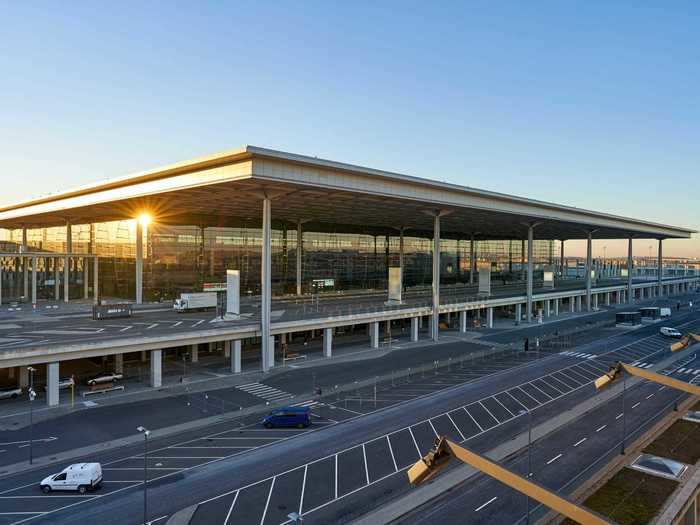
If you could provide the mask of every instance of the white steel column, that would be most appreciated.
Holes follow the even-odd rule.
[[[379,322],[375,321],[370,323],[369,322],[370,342],[370,348],[379,348]]]
[[[528,228],[527,255],[528,259],[527,264],[527,280],[526,291],[527,295],[526,310],[526,317],[527,323],[531,323],[532,319],[533,288],[533,254],[534,232],[534,225],[530,224]]]
[[[473,284],[474,280],[475,256],[475,241],[473,233],[470,240],[470,254],[469,258],[470,264],[469,280],[469,284]]]
[[[410,339],[413,343],[414,342],[418,341],[419,337],[419,318],[417,317],[412,317],[410,321],[411,325],[410,326]]]
[[[606,306],[610,306],[611,302],[611,294],[610,292],[606,292],[605,295],[605,304]]]
[[[47,386],[46,384],[47,402],[47,406],[57,406],[59,403],[59,363],[57,362],[47,364]]]
[[[119,353],[121,354],[115,354],[115,373],[119,374],[123,374],[124,368],[123,364],[124,358],[124,354]]]
[[[399,246],[399,266],[401,269],[402,280],[405,273],[404,270],[404,227],[400,227]]]
[[[664,240],[660,238],[658,241],[658,246],[657,269],[657,283],[658,297],[663,295],[662,285],[663,273],[663,250],[662,245]]]
[[[554,316],[559,316],[559,311],[560,303],[561,299],[558,298],[553,300],[554,314]]]
[[[332,348],[333,332],[333,328],[324,328],[323,333],[323,353],[324,357],[332,357]]]
[[[231,373],[241,373],[241,340],[233,340],[226,343],[230,346],[230,367]]]
[[[586,307],[589,312],[592,310],[592,279],[591,275],[592,271],[592,232],[589,231],[587,235],[587,245],[586,268]]]
[[[82,258],[83,264],[83,278],[84,298],[86,301],[89,297],[89,258],[84,257]]]
[[[99,264],[98,257],[96,254],[93,260],[93,293],[94,303],[98,305],[99,299],[99,295],[98,291],[99,287],[99,279],[98,274]]]
[[[627,278],[627,300],[629,304],[634,304],[634,294],[632,288],[633,259],[632,258],[633,242],[632,237],[629,237],[628,242],[627,270],[628,273]]]
[[[565,276],[565,241],[563,238],[560,242],[560,277],[563,279]]]
[[[570,313],[575,313],[576,309],[575,304],[575,297],[573,296],[569,298],[569,301]]]
[[[459,314],[459,330],[462,334],[467,332],[467,311],[460,311]]]
[[[440,214],[438,211],[434,217],[433,248],[432,266],[433,274],[432,293],[433,297],[432,306],[432,313],[431,336],[433,341],[437,341],[439,336],[439,316],[440,294]]]
[[[551,314],[551,300],[546,299],[548,300],[544,300],[544,317],[549,318]]]
[[[162,385],[162,350],[150,350],[150,386],[154,388],[160,388]]]
[[[199,345],[197,344],[192,344],[194,345],[190,345],[190,350],[191,362],[196,364],[199,360],[198,359],[198,349]]]
[[[140,220],[136,219],[136,254],[135,267],[136,299],[136,304],[142,304],[143,278],[143,226]]]
[[[487,307],[486,310],[486,315],[487,327],[489,328],[493,328],[493,307]]]
[[[66,254],[64,257],[64,302],[69,302],[70,261],[70,254],[72,254],[72,234],[71,223],[67,221],[66,228]]]
[[[267,372],[270,368],[274,367],[274,340],[271,334],[271,224],[271,200],[267,197],[263,199],[262,220],[261,286],[261,334],[262,368],[263,372]]]
[[[297,224],[297,236],[296,243],[297,241],[296,254],[296,292],[297,296],[302,296],[302,258],[303,242],[302,221],[298,219]]]
[[[32,259],[32,295],[31,297],[32,305],[36,305],[37,301],[37,257],[33,255]]]
[[[23,226],[22,231],[22,238],[21,253],[23,254],[20,259],[22,263],[23,281],[23,296],[26,301],[28,294],[28,288],[29,284],[28,279],[28,260],[26,254],[28,251],[27,232],[27,228]]]
[[[523,304],[519,303],[515,305],[515,323],[516,325],[520,323],[522,319],[522,305]]]
[[[53,263],[54,277],[54,288],[55,300],[58,301],[60,300],[60,277],[58,261],[59,261],[57,257],[52,258]]]

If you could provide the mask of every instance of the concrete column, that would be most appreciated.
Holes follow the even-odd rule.
[[[593,300],[592,309],[597,310],[598,308],[598,294],[594,294],[592,297]]]
[[[21,257],[23,277],[23,296],[26,300],[28,297],[28,289],[29,285],[28,278],[28,258],[25,256]],[[23,226],[22,231],[22,241],[21,250],[22,254],[26,254],[28,251],[27,232],[27,228]]]
[[[526,251],[525,244],[525,240],[521,240],[521,280],[525,280],[526,278],[525,257]]]
[[[617,303],[618,305],[622,304],[622,296],[624,292],[622,290],[618,290],[616,293]]]
[[[302,258],[303,242],[302,221],[298,219],[297,224],[297,233],[296,260],[296,292],[297,296],[302,296]]]
[[[98,304],[99,300],[99,280],[98,275],[99,263],[98,258],[96,255],[93,259],[93,300],[94,304]]]
[[[271,200],[267,197],[263,199],[262,220],[261,281],[261,334],[262,368],[263,372],[267,372],[270,368],[274,367],[274,343],[271,344],[271,267]]]
[[[192,344],[194,345],[190,345],[190,350],[191,362],[196,364],[199,360],[198,359],[198,349],[199,345],[197,344]]]
[[[226,343],[228,342],[226,341],[225,340],[223,345],[224,353],[224,358],[230,358],[230,345]]]
[[[29,374],[27,366],[19,366],[18,369],[19,369],[18,380],[20,388],[27,388],[29,385]]]
[[[432,276],[433,280],[432,285],[432,315],[431,336],[433,341],[437,341],[439,337],[439,323],[440,277],[440,215],[438,211],[434,217],[433,247],[432,268]]]
[[[462,334],[467,332],[467,311],[460,311],[459,314],[459,330]]]
[[[36,305],[37,301],[37,257],[33,255],[32,259],[32,289],[31,300],[33,305]]]
[[[530,224],[528,228],[527,255],[528,255],[527,270],[527,294],[526,315],[526,319],[529,324],[532,320],[533,285],[533,253],[534,231],[534,225]]]
[[[410,339],[413,343],[414,342],[418,341],[419,337],[419,318],[417,317],[413,317],[410,321],[411,325],[410,330]]]
[[[563,238],[560,242],[560,277],[564,279],[565,273],[565,241]]]
[[[489,307],[487,308],[486,309],[486,315],[487,327],[489,328],[493,328],[493,307]]]
[[[404,227],[400,227],[399,246],[399,266],[401,269],[402,280],[405,273],[404,270]]]
[[[233,340],[226,343],[230,348],[230,367],[231,373],[241,373],[241,340]]]
[[[83,266],[83,297],[86,301],[89,297],[89,260],[86,256],[82,258]]]
[[[522,319],[522,305],[523,304],[519,303],[515,305],[515,323],[516,325],[520,323]]]
[[[47,388],[46,392],[47,398],[47,406],[57,406],[59,403],[59,363],[57,362],[47,364]]]
[[[333,328],[324,328],[323,333],[323,353],[324,357],[332,357],[332,352]]]
[[[446,322],[448,327],[452,326],[451,325],[451,312],[446,312],[445,317]]]
[[[375,349],[379,348],[379,322],[376,321],[369,323],[370,343],[370,347]]]
[[[576,309],[575,308],[575,297],[573,296],[569,298],[569,305],[570,313],[575,313]]]
[[[611,294],[610,292],[606,292],[605,295],[605,304],[606,306],[610,306],[611,302]]]
[[[69,294],[70,272],[70,254],[72,254],[72,234],[71,223],[67,221],[66,228],[66,254],[64,257],[64,302],[69,302]]]
[[[136,219],[136,253],[135,268],[136,276],[135,274],[136,292],[136,304],[141,304],[143,297],[143,226],[140,220]]]
[[[548,318],[551,316],[551,300],[545,300],[544,303],[544,315],[547,319]]]
[[[160,388],[162,385],[162,350],[151,350],[150,353],[151,358],[150,363],[150,386],[154,388]]]
[[[589,312],[592,310],[592,303],[591,299],[592,289],[592,279],[591,274],[593,269],[592,260],[592,232],[589,231],[587,235],[587,246],[586,269],[586,307]]]
[[[558,298],[553,300],[554,312],[554,316],[559,316],[559,311],[560,303],[561,299]]]
[[[627,268],[628,273],[627,278],[627,300],[629,304],[633,304],[634,300],[634,294],[632,288],[633,258],[632,260],[633,242],[632,237],[629,237],[628,242]]]
[[[663,270],[663,239],[659,239],[658,242],[657,265],[657,285],[658,295],[661,296],[663,292],[662,288]]]
[[[582,310],[582,296],[578,295],[580,296],[576,296],[575,303],[576,301],[576,310],[577,312],[581,312]]]
[[[54,273],[54,292],[55,300],[58,301],[60,300],[60,274],[58,268],[58,257],[53,257],[52,261]]]
[[[469,284],[474,284],[474,270],[476,266],[475,262],[475,240],[474,235],[471,235],[470,246],[470,254],[469,258],[470,264],[469,280]]]
[[[145,351],[141,351],[140,361],[145,363],[147,360],[147,352]]]
[[[124,355],[120,353],[121,354],[115,354],[115,372],[118,374],[123,374],[124,367],[123,364],[124,359]]]

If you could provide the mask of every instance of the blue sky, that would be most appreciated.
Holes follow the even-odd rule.
[[[483,188],[700,229],[700,7],[699,3],[603,2],[253,2],[249,3],[133,2],[20,3],[0,0],[3,31],[0,41],[0,118],[0,168],[4,203],[242,145],[246,143],[309,154]],[[700,240],[666,242],[665,254],[700,256]],[[624,244],[606,243],[608,256],[624,252]],[[649,242],[639,241],[638,252],[647,255]]]

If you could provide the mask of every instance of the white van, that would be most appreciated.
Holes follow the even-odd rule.
[[[86,493],[90,489],[94,489],[98,488],[102,481],[102,469],[100,463],[80,463],[71,465],[58,473],[47,477],[42,480],[40,486],[41,490],[45,493],[49,493],[54,490],[60,490],[77,491],[82,494]]]
[[[659,315],[660,313],[660,317],[670,317],[671,315],[671,308],[667,308],[662,307],[660,310]]]

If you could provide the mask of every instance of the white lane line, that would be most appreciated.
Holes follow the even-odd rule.
[[[387,433],[386,438],[391,456],[395,471],[395,472],[398,471],[398,467],[396,462],[389,435]]]
[[[236,491],[233,500],[226,516],[226,518],[223,525],[228,525],[232,511],[237,501],[238,497],[240,491]]]
[[[563,454],[559,453],[561,454],[559,454],[548,461],[547,462],[546,464],[548,465],[556,461],[560,458],[561,458]]]
[[[489,500],[485,503],[478,507],[473,511],[478,512],[490,504],[494,502],[497,498],[497,496]]]
[[[304,475],[302,484],[299,508],[298,512],[299,516],[302,516],[303,503],[305,490],[306,481],[307,477],[308,463],[304,466]]]
[[[335,487],[334,491],[335,497],[334,499],[338,500],[338,454],[335,454]]]
[[[362,447],[363,455],[365,472],[366,476],[366,482],[368,486],[370,483],[367,461],[365,445],[363,442]]]
[[[150,325],[145,329],[150,329],[154,328],[158,326],[158,323],[154,323]]]
[[[447,416],[450,421],[453,425],[459,434],[463,442],[464,441],[467,439],[465,437],[450,415],[451,414],[447,413]]]
[[[266,515],[271,497],[272,492],[274,488],[276,477],[277,476],[273,477],[270,489],[268,493],[267,499],[261,519],[260,524],[261,525],[263,525],[265,520]]]
[[[596,428],[596,432],[599,432],[606,428],[608,426],[605,424],[603,425],[597,429]]]
[[[484,429],[481,426],[470,413],[466,408],[467,407],[463,407],[463,409],[469,417],[475,424],[480,430],[480,432],[484,433]]]
[[[634,406],[633,404],[631,408],[633,409],[640,405],[640,402],[635,403]]]
[[[409,425],[408,429],[415,446],[419,458],[422,458],[423,454],[422,454],[420,449],[418,445],[414,435],[412,431],[410,426]]]
[[[127,326],[119,330],[120,332],[124,332],[128,330],[133,328],[133,326]]]
[[[621,413],[619,414],[614,418],[617,420],[621,418],[622,416],[623,418],[623,415],[625,414]]]
[[[182,321],[178,321],[174,323],[173,326],[174,327],[178,326],[182,324]]]
[[[581,444],[587,440],[586,436],[574,444],[573,447],[577,447]]]
[[[654,396],[656,394],[652,393],[647,396],[646,397],[647,400]]]
[[[194,326],[192,327],[197,326],[202,323],[204,322],[204,320],[200,320],[196,322],[192,325]]]

